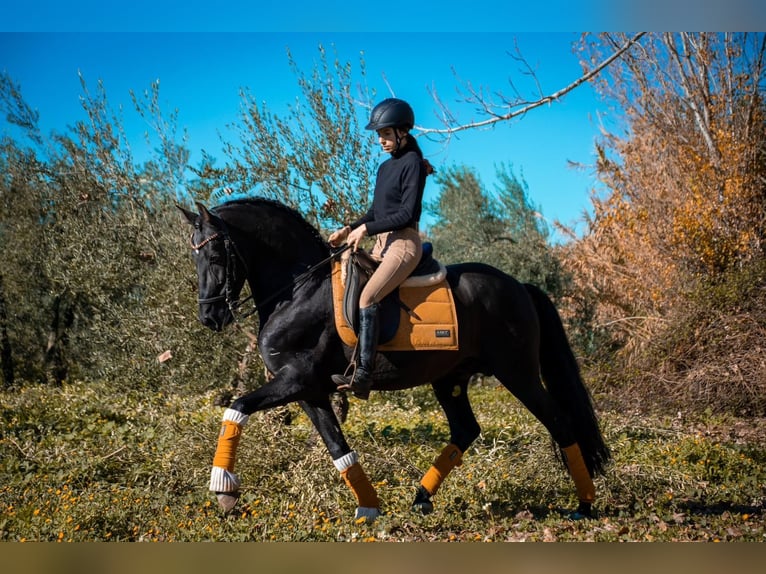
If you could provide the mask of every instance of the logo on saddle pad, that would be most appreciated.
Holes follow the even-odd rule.
[[[380,330],[379,351],[432,350],[458,350],[458,332],[457,319],[452,291],[446,279],[446,268],[432,259],[433,268],[424,275],[411,276],[380,304]],[[334,260],[332,267],[332,282],[334,313],[336,328],[343,342],[350,347],[357,343],[356,331],[359,296],[368,276],[374,269],[375,262],[364,252],[358,251],[353,255],[344,257],[342,261]]]

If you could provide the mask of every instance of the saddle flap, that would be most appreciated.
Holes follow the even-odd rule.
[[[361,267],[355,264],[353,255],[346,258],[345,267],[345,284],[342,309],[344,319],[354,332],[358,332],[358,315],[359,307],[358,302],[361,291],[369,275],[363,277],[363,273]]]
[[[456,310],[450,287],[446,279],[446,268],[440,264],[441,281],[429,281],[425,284],[415,287],[406,286],[409,280],[380,302],[380,351],[445,350],[458,350],[458,328]],[[344,344],[353,347],[356,343],[356,334],[358,330],[358,302],[360,294],[372,270],[356,264],[361,260],[367,263],[375,261],[365,253],[358,250],[354,257],[350,255],[333,263],[332,277],[335,326]]]
[[[359,327],[359,298],[364,287],[377,266],[377,262],[364,251],[358,250],[347,257],[345,264],[345,281],[342,304],[342,313],[347,325],[351,327],[354,333],[358,333]],[[398,329],[399,321],[398,288],[381,301],[379,312],[380,322],[379,342],[384,343],[391,339]]]

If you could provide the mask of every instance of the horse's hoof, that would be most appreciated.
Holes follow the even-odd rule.
[[[426,501],[424,502],[419,502],[413,503],[412,507],[412,511],[418,513],[425,515],[432,513],[434,509],[433,503],[430,501]]]
[[[569,519],[576,521],[587,519],[591,519],[595,518],[594,512],[590,503],[581,502],[579,505],[577,510],[569,514]]]
[[[375,521],[381,514],[380,509],[373,507],[357,507],[355,514],[355,520],[364,519],[367,523],[371,523]]]
[[[413,512],[418,512],[424,515],[432,513],[434,509],[430,494],[421,484],[417,490],[415,499],[411,507]]]
[[[216,494],[218,502],[220,506],[223,510],[226,513],[230,512],[236,505],[238,501],[239,497],[239,492],[217,492]]]

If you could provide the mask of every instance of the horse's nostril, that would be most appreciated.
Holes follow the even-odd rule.
[[[207,315],[205,316],[200,316],[200,322],[206,327],[212,330],[217,332],[221,330],[221,325],[213,318]]]

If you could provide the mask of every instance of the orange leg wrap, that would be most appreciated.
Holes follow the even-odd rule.
[[[595,487],[584,461],[578,443],[562,449],[565,456],[567,466],[575,484],[578,499],[582,502],[593,503],[595,499]]]
[[[379,499],[375,490],[358,461],[340,473],[345,482],[355,495],[359,507],[376,508],[380,507]]]
[[[421,484],[432,496],[435,495],[443,481],[453,468],[462,464],[462,452],[455,444],[450,444],[445,447],[421,480]]]
[[[216,450],[213,461],[213,466],[220,467],[232,472],[235,464],[236,452],[240,439],[242,431],[242,426],[229,420],[223,420]]]

